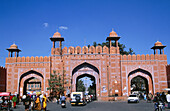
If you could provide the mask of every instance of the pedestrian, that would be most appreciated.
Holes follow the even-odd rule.
[[[45,93],[42,100],[43,104],[43,105],[42,109],[43,107],[43,111],[46,111],[47,104],[47,100],[46,95]]]
[[[162,92],[161,97],[160,95],[163,105],[163,109],[165,109],[166,96],[164,92]]]
[[[144,95],[144,99],[146,102],[147,99],[146,92]]]
[[[41,109],[40,94],[38,94],[35,102],[35,110],[36,110],[40,111]]]
[[[170,108],[170,92],[169,90],[167,96],[166,94],[166,99],[168,103],[168,108]]]
[[[12,99],[13,103],[13,107],[16,108],[17,97],[14,95]]]
[[[153,95],[150,93],[149,93],[147,98],[147,102],[151,101],[149,102],[151,102]]]
[[[64,102],[65,104],[66,97],[63,95],[65,94],[63,94],[60,99],[61,103]]]
[[[29,108],[31,103],[31,99],[29,95],[27,93],[26,97],[25,101],[24,99],[25,111],[29,111]]]
[[[40,100],[41,106],[43,106],[42,102],[43,96],[43,94],[42,94],[39,96]]]
[[[13,94],[12,96],[10,92],[10,100],[12,108],[13,106],[13,100],[12,102]]]

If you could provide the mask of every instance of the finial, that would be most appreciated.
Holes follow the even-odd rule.
[[[113,31],[114,31],[113,27],[112,30]]]
[[[58,33],[58,28],[57,31]]]

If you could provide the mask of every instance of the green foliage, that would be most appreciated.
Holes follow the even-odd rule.
[[[89,94],[93,94],[94,96],[96,88],[96,87],[93,81],[92,85],[89,86],[91,87],[88,87]]]
[[[80,92],[85,92],[85,88],[84,84],[82,80],[79,80],[77,83],[77,91]]]
[[[68,83],[67,81],[66,83],[64,79],[66,78],[64,73],[66,72],[64,70],[62,75],[58,73],[57,75],[55,70],[54,72],[53,70],[53,74],[50,74],[50,79],[48,79],[49,88],[48,86],[47,90],[50,90],[50,95],[53,96],[59,95],[63,93],[64,93],[65,89],[64,85]]]
[[[130,55],[128,54],[132,55],[135,54],[135,53],[132,48],[131,49],[130,47],[128,51],[125,51],[126,46],[124,44],[118,43],[119,48],[121,56],[122,55]],[[109,48],[110,47],[109,42],[98,43],[98,44],[95,42],[94,41],[92,46],[97,47],[95,46],[100,46],[104,47],[105,46]],[[115,46],[115,42],[112,42],[112,46]],[[87,46],[90,47],[90,45]]]
[[[139,76],[136,77],[131,80],[131,87],[133,87],[133,91],[145,91],[146,89],[147,84],[145,83],[147,83],[146,80]]]

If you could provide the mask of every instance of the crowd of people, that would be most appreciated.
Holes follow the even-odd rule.
[[[158,106],[160,101],[162,103],[163,107],[161,108],[165,109],[166,102],[168,104],[167,107],[169,110],[170,106],[170,91],[168,91],[168,94],[163,93],[165,92],[159,93],[160,92],[155,93],[155,95],[153,99],[155,110]]]
[[[158,92],[154,94],[156,95],[152,95],[151,93],[147,94],[149,95],[143,94],[143,99],[148,102],[150,101],[151,103],[153,100],[154,104],[154,108],[156,109],[158,106],[160,101],[162,103],[163,107],[162,107],[164,110],[166,105],[167,107],[166,108],[170,109],[170,91],[167,92],[169,93],[162,92]]]
[[[25,111],[33,110],[38,111],[46,111],[47,105],[47,101],[46,94],[42,94],[32,95],[26,94],[28,95],[24,95],[22,98],[23,103],[25,106]]]

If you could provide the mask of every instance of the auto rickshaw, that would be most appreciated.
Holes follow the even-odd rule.
[[[11,105],[10,98],[10,92],[0,92],[0,110],[5,110],[10,111],[11,109],[12,103]]]

